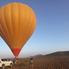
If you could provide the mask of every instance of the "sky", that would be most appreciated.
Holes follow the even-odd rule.
[[[58,51],[69,51],[69,0],[0,0],[0,6],[2,6],[8,3],[15,2],[21,2],[28,5],[28,6],[32,7],[32,8],[35,12],[37,21],[36,24],[36,29],[34,33],[24,46],[21,51],[18,57],[20,58],[23,57],[32,56],[38,54],[45,54],[43,55]],[[0,36],[0,58],[6,58],[11,57],[9,58],[13,57],[14,57],[14,56],[11,51],[9,47],[8,46]]]

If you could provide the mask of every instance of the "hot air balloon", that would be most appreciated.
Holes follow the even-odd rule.
[[[34,11],[31,9],[33,8],[31,8],[25,4],[14,2],[15,3],[11,3],[6,5],[2,7],[1,6],[0,13],[0,21],[1,19],[0,26],[0,34],[1,36],[8,45],[15,56],[19,56],[18,55],[21,49],[30,37],[34,31],[36,26],[36,17]]]

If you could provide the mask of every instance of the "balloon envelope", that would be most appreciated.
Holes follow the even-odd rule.
[[[33,32],[35,28],[36,24],[36,19],[34,11],[32,10],[33,9],[28,6],[24,4],[20,3],[11,3],[6,5],[2,7],[1,6],[0,15],[0,21],[1,19],[0,26],[0,34],[2,38],[3,38],[10,48],[15,56],[19,56],[18,55],[21,49],[24,45],[28,39],[29,39]]]

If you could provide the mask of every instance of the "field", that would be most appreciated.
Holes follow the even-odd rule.
[[[24,61],[22,59],[17,61],[19,62],[15,65],[14,65],[12,69],[69,69],[69,57],[63,57],[65,56],[61,57],[55,57],[57,56],[53,57],[47,57],[35,58],[33,59],[33,63],[30,63],[28,60]]]
[[[33,57],[33,62],[31,63],[29,58],[21,59],[17,59],[15,66],[14,64],[13,67],[10,69],[69,69],[69,55],[56,55],[58,56],[55,55],[51,56],[53,55],[45,56],[47,55],[43,56]],[[7,68],[5,69],[9,69],[11,68]]]

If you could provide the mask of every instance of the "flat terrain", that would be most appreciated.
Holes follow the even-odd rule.
[[[33,57],[33,59],[32,63],[31,63],[29,58],[22,59],[18,59],[15,65],[12,65],[14,66],[10,69],[69,69],[69,54],[65,54],[61,53],[62,54],[58,54],[54,55],[56,54],[46,55],[42,56],[44,55]],[[5,69],[9,69],[11,68],[7,68]]]

